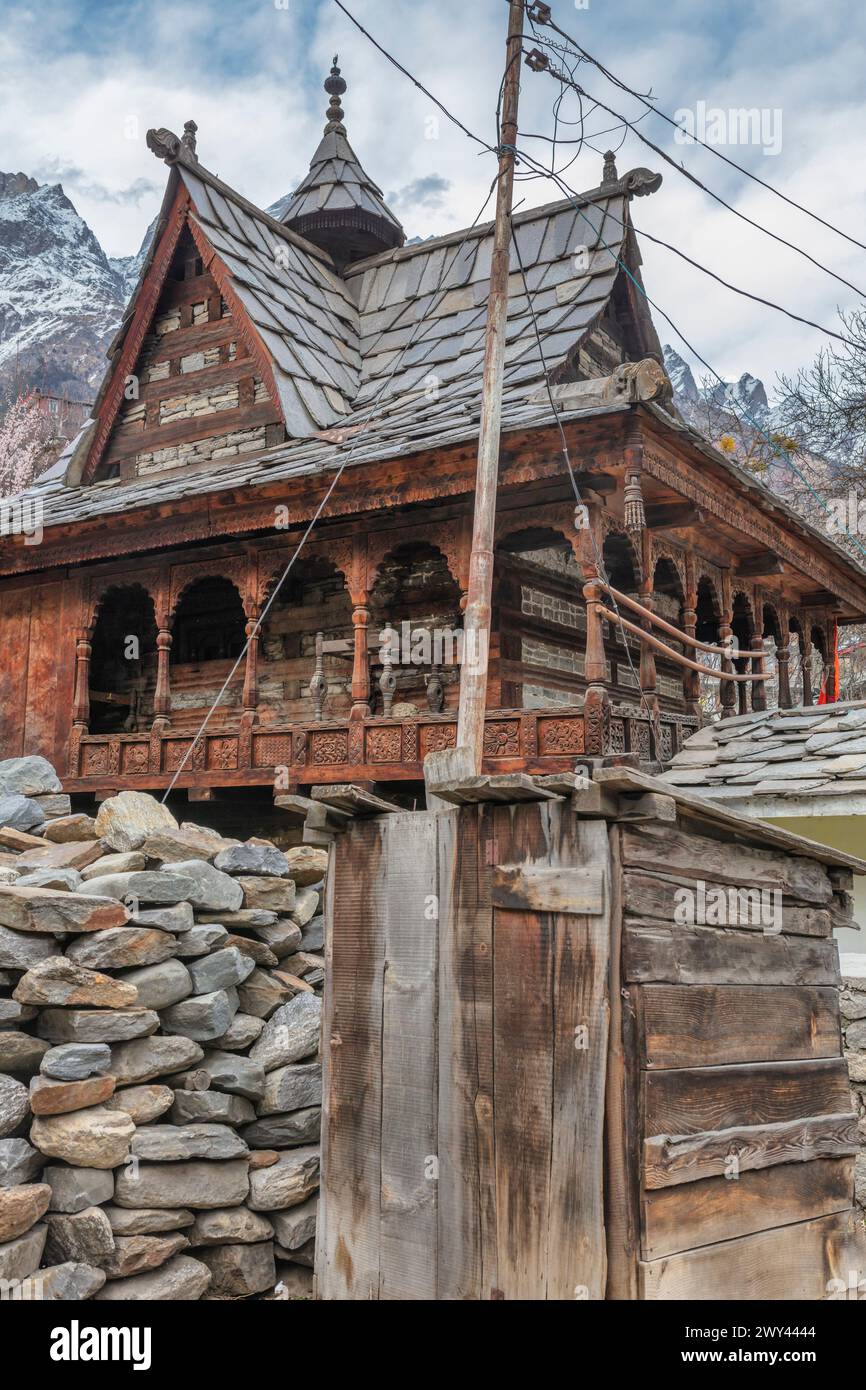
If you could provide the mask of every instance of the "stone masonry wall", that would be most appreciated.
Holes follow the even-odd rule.
[[[151,796],[126,791],[102,803],[96,818],[72,813],[52,767],[41,757],[0,761],[0,1298],[75,1300],[294,1298],[310,1297],[319,1172],[321,1069],[318,1051],[324,969],[320,904],[327,853],[304,845],[282,852],[263,838],[240,842],[175,818]]]
[[[857,975],[844,975],[842,981],[841,1010],[844,1045],[855,1108],[859,1117],[858,1126],[861,1137],[861,1151],[855,1164],[855,1200],[860,1207],[866,1209],[866,957],[864,957],[864,973]]]

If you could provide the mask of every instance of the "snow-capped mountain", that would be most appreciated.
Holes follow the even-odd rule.
[[[728,413],[745,422],[753,421],[755,425],[765,427],[772,422],[772,412],[763,382],[745,371],[736,382],[723,383],[709,379],[698,386],[691,368],[678,352],[669,345],[663,347],[665,368],[673,386],[676,404],[690,423],[695,423],[690,416],[696,413],[704,419],[711,408]]]
[[[104,370],[104,353],[119,323],[127,295],[128,272],[110,263],[98,241],[59,185],[40,185],[24,174],[0,174],[0,393],[7,397],[21,388],[34,386],[75,399],[91,400]]]

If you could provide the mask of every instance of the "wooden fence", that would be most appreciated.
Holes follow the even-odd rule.
[[[823,1299],[866,1262],[863,1235],[852,1204],[857,1132],[841,1050],[834,923],[850,916],[851,858],[766,826],[746,823],[628,770],[608,769],[583,786],[565,779],[485,778],[451,790],[454,811],[385,814],[351,821],[334,839],[329,879],[322,1199],[316,1263],[319,1296],[337,1299]],[[706,906],[752,889],[745,920],[714,921]]]

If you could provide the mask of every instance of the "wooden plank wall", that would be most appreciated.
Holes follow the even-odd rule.
[[[630,1145],[628,1198],[639,1242],[634,1283],[638,1297],[652,1299],[826,1299],[828,1279],[846,1276],[853,1254],[853,1168],[858,1138],[841,1050],[838,955],[831,935],[834,913],[844,909],[846,883],[840,873],[812,860],[700,834],[680,819],[679,826],[659,823],[612,828],[612,853],[622,872],[622,977],[632,1043],[626,1058]],[[781,910],[778,933],[739,915],[735,925],[683,921],[684,888],[698,901],[699,884],[776,892]],[[616,1297],[631,1296],[626,1259]]]
[[[75,658],[75,637],[71,618],[75,581],[55,576],[16,580],[0,587],[0,759],[29,754],[40,754],[64,771],[65,752],[71,721]]]
[[[603,1126],[608,1037],[609,881],[605,822],[577,820],[566,802],[466,808],[448,814],[414,813],[357,823],[335,842],[327,951],[323,1205],[317,1256],[319,1293],[324,1298],[497,1299],[602,1299],[607,1279],[603,1200]],[[591,866],[574,884],[573,902],[563,901],[561,869]],[[516,867],[537,867],[522,883]]]

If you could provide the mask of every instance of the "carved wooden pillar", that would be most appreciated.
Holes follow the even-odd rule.
[[[658,711],[657,673],[654,647],[642,640],[640,654],[639,677],[640,688],[651,715]],[[652,559],[652,541],[650,532],[645,529],[640,534],[642,575],[640,586],[641,601],[648,610],[654,611],[654,569]],[[642,619],[641,626],[652,635],[652,626],[648,619]]]
[[[828,702],[833,702],[840,697],[840,693],[836,689],[837,656],[838,644],[838,621],[834,618],[829,620],[827,625],[828,641],[828,671],[827,675],[828,689]]]
[[[722,610],[719,631],[720,646],[730,649],[733,639],[733,606],[730,571],[722,571]],[[736,683],[722,680],[720,685],[721,718],[732,717],[736,709]],[[722,671],[729,674],[733,671],[733,663],[729,657],[723,657],[721,663]]]
[[[803,687],[803,706],[811,706],[813,702],[811,671],[812,645],[809,626],[804,619],[800,641]]]
[[[605,751],[609,714],[609,696],[606,685],[606,669],[602,620],[599,610],[602,600],[602,592],[598,585],[598,568],[597,555],[601,549],[601,541],[598,508],[594,503],[586,507],[586,525],[579,528],[576,534],[574,546],[584,577],[583,593],[586,604],[586,630],[585,677],[587,684],[584,707],[585,752],[593,756],[602,756]]]
[[[368,651],[368,627],[370,612],[365,602],[356,602],[353,595],[354,605],[352,615],[354,634],[354,648],[351,693],[353,701],[350,716],[351,720],[362,720],[370,717],[370,681]]]
[[[751,664],[753,674],[764,674],[764,645],[762,636],[757,633],[752,638],[752,650],[753,654]],[[751,706],[754,711],[763,711],[767,709],[766,686],[762,680],[751,683]],[[743,689],[747,688],[744,683]]]
[[[170,722],[171,705],[170,682],[170,651],[172,643],[172,634],[168,629],[167,620],[164,620],[158,632],[156,643],[157,651],[157,673],[153,704],[154,718],[154,727],[167,728]]]
[[[91,647],[89,630],[82,630],[77,634],[76,645],[74,694],[73,703],[73,726],[83,733],[88,731],[90,709],[89,690]]]
[[[788,709],[792,706],[789,663],[790,649],[790,633],[787,616],[780,615],[780,633],[779,644],[776,652],[779,708]]]
[[[686,583],[684,596],[683,623],[685,634],[694,639],[696,635],[697,611],[697,584],[694,554],[690,551],[686,555],[685,563],[686,575]],[[693,716],[700,716],[700,676],[698,672],[685,669],[683,676],[683,690],[686,713]],[[699,655],[690,647],[685,653],[694,659]]]
[[[245,633],[247,639],[242,700],[242,722],[251,726],[256,720],[258,697],[257,666],[260,631],[258,624],[258,613],[254,607],[246,624]]]

